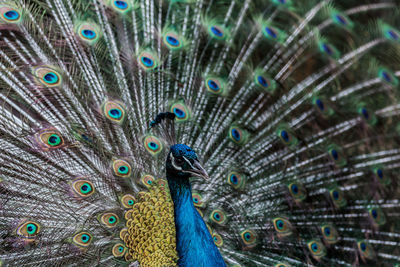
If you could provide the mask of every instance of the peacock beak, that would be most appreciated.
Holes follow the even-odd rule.
[[[193,164],[192,165],[193,168],[189,170],[185,171],[187,172],[193,175],[193,176],[202,178],[206,180],[209,180],[209,177],[207,172],[202,166],[199,161],[195,160]]]

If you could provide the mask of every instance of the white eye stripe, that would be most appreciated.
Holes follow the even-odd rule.
[[[183,159],[189,164],[192,169],[194,169],[194,168],[191,162],[183,156]]]
[[[182,167],[178,166],[175,161],[175,157],[171,154],[172,155],[171,162],[173,166],[176,170],[182,170]]]

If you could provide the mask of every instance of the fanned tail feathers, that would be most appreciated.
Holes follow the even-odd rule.
[[[242,1],[140,0],[47,0],[1,1],[0,11],[0,266],[127,266],[137,261],[143,266],[176,266],[175,235],[172,206],[165,177],[165,161],[169,146],[175,141],[191,146],[199,155],[211,178],[209,182],[193,180],[193,202],[206,222],[215,242],[228,266],[400,266],[400,191],[399,182],[400,154],[399,91],[400,35],[399,4],[396,0],[341,1],[247,0]],[[163,131],[150,124],[160,112],[175,113],[175,130],[168,124]]]

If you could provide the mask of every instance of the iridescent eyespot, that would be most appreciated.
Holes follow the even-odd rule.
[[[338,50],[332,45],[327,43],[328,42],[320,41],[318,45],[321,52],[327,55],[332,58],[337,59],[340,57],[340,54]]]
[[[112,228],[116,226],[119,222],[119,220],[118,216],[114,213],[109,212],[107,213],[102,214],[100,218],[100,222],[106,226],[108,228]]]
[[[379,182],[381,184],[386,186],[387,185],[391,184],[391,180],[385,173],[382,166],[378,166],[374,168],[373,169],[373,173],[374,173],[376,178]]]
[[[88,247],[91,243],[92,239],[92,235],[90,233],[86,232],[80,232],[76,234],[75,234],[72,240],[74,244],[80,247]]]
[[[268,77],[267,77],[262,69],[257,69],[254,73],[254,82],[257,87],[264,91],[272,93],[276,88],[276,82],[272,79]]]
[[[316,260],[319,260],[326,255],[326,250],[325,246],[319,241],[317,240],[313,240],[307,243],[308,248],[312,255]]]
[[[111,7],[116,11],[119,13],[124,14],[131,10],[132,6],[133,5],[129,2],[131,1],[123,0],[110,0],[111,2]]]
[[[118,101],[114,101],[108,100],[103,103],[102,108],[102,112],[105,117],[111,121],[114,122],[121,124],[124,120],[126,115],[125,116],[126,113],[124,104]]]
[[[233,125],[229,128],[229,136],[230,140],[239,145],[243,145],[248,141],[248,137],[249,135],[246,130],[241,129],[239,126]]]
[[[41,228],[39,223],[32,221],[25,221],[18,226],[16,232],[18,236],[28,239],[32,239],[36,237],[40,231],[40,227]]]
[[[333,225],[327,224],[323,224],[320,228],[321,231],[324,239],[326,243],[331,244],[335,244],[338,240],[338,233],[336,229]]]
[[[218,40],[222,40],[226,39],[225,29],[221,26],[215,25],[210,25],[208,29],[209,35],[213,38]]]
[[[203,201],[202,195],[199,193],[195,191],[193,191],[192,194],[193,203],[195,207],[203,208],[205,205],[205,203]]]
[[[240,233],[241,239],[243,243],[247,248],[251,248],[255,246],[256,246],[257,242],[257,235],[254,231],[250,229],[246,229]]]
[[[306,190],[302,184],[298,182],[296,182],[288,184],[288,189],[291,195],[296,202],[301,202],[306,198],[307,194]]]
[[[319,112],[324,116],[329,116],[333,114],[334,114],[334,112],[330,105],[328,101],[322,97],[321,97],[316,96],[312,98],[312,103],[318,111]]]
[[[278,34],[276,30],[275,30],[271,27],[264,27],[264,33],[267,38],[271,38],[276,39]]]
[[[275,263],[274,267],[290,267],[292,266],[287,263],[283,263],[281,262],[276,264]]]
[[[39,66],[41,67],[37,67],[33,68],[33,75],[35,80],[38,84],[43,85],[50,88],[60,86],[62,82],[62,79],[59,71],[56,70],[56,68],[44,66]]]
[[[358,251],[363,261],[375,259],[375,252],[372,247],[367,241],[363,240],[357,242]]]
[[[214,232],[212,235],[212,237],[216,246],[221,247],[223,245],[223,241],[222,237],[218,234]]]
[[[283,43],[283,42],[286,38],[286,33],[279,29],[275,27],[273,27],[267,23],[262,23],[262,32],[265,38],[266,38],[271,41]]]
[[[163,41],[166,46],[171,50],[178,50],[182,48],[183,46],[182,36],[181,38],[176,32],[172,31],[167,31],[163,36]]]
[[[114,245],[112,249],[112,253],[114,257],[120,257],[124,256],[125,252],[126,254],[127,248],[123,245],[125,244],[119,243],[118,243]]]
[[[368,108],[367,110],[367,105],[364,103],[359,103],[357,106],[357,108],[358,112],[363,119],[370,125],[372,126],[376,124],[377,122],[377,117],[376,117],[374,112],[369,112]]]
[[[277,217],[273,219],[272,220],[273,225],[279,236],[280,237],[284,237],[288,236],[292,234],[292,226],[288,219],[281,217]]]
[[[11,23],[16,24],[22,21],[21,11],[13,7],[9,6],[1,6],[0,4],[0,24],[1,22],[6,23]]]
[[[288,126],[284,125],[282,125],[278,127],[276,132],[278,137],[279,137],[283,144],[289,147],[289,148],[293,148],[298,144],[298,140]]]
[[[225,92],[225,83],[222,79],[215,77],[210,77],[205,79],[205,82],[207,90],[208,91],[211,93],[219,95],[223,95]]]
[[[343,157],[342,149],[338,146],[334,144],[332,144],[328,146],[328,153],[330,157],[335,164],[336,166],[341,167],[345,166],[347,163],[347,162],[344,156]]]
[[[349,18],[349,17],[342,13],[334,12],[331,13],[331,18],[334,23],[339,26],[345,28],[351,28],[353,27],[353,23]]]
[[[161,178],[156,181],[156,182],[160,189],[160,190],[164,190],[167,186],[168,182],[164,179],[161,179]]]
[[[148,174],[146,174],[142,176],[141,179],[142,184],[146,186],[147,187],[149,187],[153,185],[155,180],[154,177]]]
[[[143,143],[145,148],[150,154],[154,156],[159,154],[163,149],[163,144],[160,139],[152,135],[149,135],[145,137]]]
[[[142,68],[147,71],[152,70],[158,67],[159,62],[158,58],[155,54],[155,53],[148,51],[149,52],[143,51],[145,52],[140,53],[137,59],[137,61]]]
[[[222,225],[226,223],[227,219],[226,215],[225,214],[222,210],[218,209],[212,211],[209,217],[211,221],[212,221],[218,224]]]
[[[321,112],[323,112],[325,108],[325,106],[322,100],[318,98],[316,98],[315,101],[315,105],[319,108]]]
[[[381,29],[383,36],[387,39],[391,41],[398,42],[400,42],[400,35],[398,30],[387,24],[383,24],[382,26],[381,24]]]
[[[76,25],[75,29],[78,36],[82,41],[90,45],[94,44],[100,39],[101,35],[100,29],[98,25],[90,22],[81,22]]]
[[[376,227],[384,225],[386,223],[386,219],[385,215],[381,209],[377,207],[372,207],[374,208],[369,208],[368,211],[370,217],[373,223]]]
[[[93,182],[91,182],[87,180],[79,179],[72,182],[72,189],[76,196],[83,197],[88,197],[92,195],[95,191],[95,189],[92,183]]]
[[[136,202],[136,200],[134,196],[130,194],[126,194],[121,197],[120,201],[123,207],[129,209],[127,208],[132,208],[133,206]]]
[[[272,0],[273,3],[280,6],[285,7],[283,6],[287,7],[291,5],[291,1],[293,0]]]
[[[339,209],[346,206],[347,204],[347,202],[343,195],[343,194],[339,188],[337,187],[335,187],[331,189],[330,188],[329,193],[330,197],[335,207]]]
[[[399,83],[399,82],[396,76],[388,69],[384,68],[380,68],[378,71],[378,77],[385,83],[396,87]]]
[[[64,145],[64,141],[60,133],[54,129],[50,128],[43,130],[35,135],[36,139],[36,140],[42,149],[46,151],[49,150],[56,149],[61,147]]]
[[[169,111],[175,114],[175,120],[178,122],[183,122],[189,120],[191,116],[191,112],[189,108],[187,107],[183,101],[179,101],[177,102],[172,104]]]
[[[114,173],[117,176],[124,178],[126,178],[131,176],[131,170],[132,170],[130,165],[127,161],[120,159],[115,159],[112,164]]]
[[[245,183],[245,177],[241,174],[235,171],[232,171],[228,173],[227,178],[226,180],[229,185],[233,188],[237,190],[241,189],[244,187]]]

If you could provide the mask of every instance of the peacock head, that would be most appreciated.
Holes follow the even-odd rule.
[[[199,177],[203,178],[207,180],[210,179],[206,171],[202,166],[194,150],[188,146],[183,144],[176,144],[170,147],[170,151],[167,158],[166,167],[167,173],[176,177],[182,178]]]

